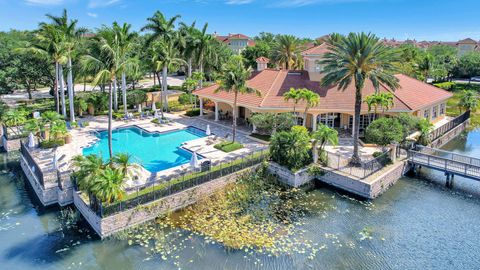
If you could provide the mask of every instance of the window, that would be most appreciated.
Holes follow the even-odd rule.
[[[332,128],[335,127],[335,121],[339,116],[340,118],[339,114],[335,113],[324,113],[326,114],[321,114],[317,116],[317,122],[325,125]]]
[[[440,104],[440,115],[444,115],[445,113],[445,103],[441,103],[443,104]]]
[[[434,106],[432,109],[432,119],[436,119],[438,116],[438,106]]]
[[[430,109],[426,109],[424,112],[424,118],[429,120],[430,118]]]
[[[315,65],[315,72],[321,72],[322,70],[322,69],[321,65],[317,62]]]
[[[369,124],[378,118],[378,115],[376,115],[372,113],[373,114],[365,114],[360,116],[360,129],[361,131],[367,128]],[[349,125],[348,127],[349,129],[353,129],[353,116],[350,116],[349,119]]]

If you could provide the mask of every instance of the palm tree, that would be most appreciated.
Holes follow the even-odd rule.
[[[197,48],[196,53],[197,57],[197,61],[199,68],[199,72],[204,75],[204,61],[207,54],[210,53],[211,47],[211,43],[213,39],[211,35],[207,33],[206,32],[208,27],[208,23],[207,22],[199,33],[198,33],[196,46]],[[203,86],[203,82],[204,78],[202,75],[202,77],[199,81],[199,87],[202,88]]]
[[[354,149],[352,159],[352,163],[357,164],[361,161],[358,154],[358,147],[360,120],[362,97],[362,91],[367,80],[369,80],[378,91],[380,83],[392,90],[396,90],[399,86],[398,79],[393,75],[397,71],[395,64],[397,57],[395,51],[387,47],[373,34],[359,33],[350,33],[348,36],[335,39],[329,38],[327,42],[330,52],[326,53],[321,63],[325,66],[322,71],[325,75],[322,80],[321,85],[327,87],[335,84],[339,90],[344,90],[353,83],[355,90],[354,140]]]
[[[182,22],[180,25],[180,34],[184,43],[183,50],[183,55],[187,61],[187,68],[188,66],[187,76],[189,79],[192,75],[192,62],[195,52],[200,41],[198,38],[199,34],[199,30],[195,26],[196,23],[194,22],[189,26]]]
[[[291,69],[300,68],[301,64],[302,58],[300,54],[302,49],[301,48],[300,40],[292,35],[279,35],[276,39],[275,45],[273,49],[273,59],[279,64],[287,70]]]
[[[59,77],[59,65],[63,64],[67,62],[67,58],[65,56],[65,47],[62,38],[61,33],[53,25],[45,23],[39,23],[39,30],[36,36],[38,41],[30,50],[34,53],[45,54],[49,56],[52,60],[55,66],[54,91],[54,95],[56,111],[58,113],[60,113],[60,102],[58,94],[59,92],[59,87],[62,97],[62,112],[64,112],[64,117],[66,117],[66,112],[63,80],[63,76]]]
[[[471,90],[464,90],[461,95],[460,98],[459,103],[459,107],[465,110],[466,111],[474,111],[477,109],[478,105],[478,96],[475,91]]]
[[[175,48],[173,41],[164,41],[154,44],[156,55],[155,53],[156,70],[162,70],[162,96],[161,101],[165,110],[168,111],[168,104],[166,94],[167,90],[167,79],[168,69],[183,64],[187,64],[184,60],[179,57],[178,52]]]
[[[255,94],[260,95],[260,92],[254,89],[247,86],[247,81],[250,77],[251,73],[251,69],[246,69],[243,63],[243,58],[239,55],[235,56],[232,56],[230,60],[223,66],[219,81],[219,87],[215,92],[221,91],[230,92],[234,92],[233,115],[232,138],[232,142],[235,142],[236,129],[237,123],[237,100],[238,94],[257,93]]]
[[[198,80],[196,80],[192,78],[188,77],[184,82],[183,85],[182,85],[189,95],[190,103],[191,104],[193,108],[193,104],[192,95],[193,97],[192,91],[196,88],[198,84]]]
[[[91,188],[96,180],[100,175],[106,165],[104,163],[101,156],[93,154],[85,156],[79,154],[73,158],[74,173],[73,174],[77,184],[80,189],[84,191],[91,192]]]
[[[112,160],[115,165],[123,174],[125,176],[127,175],[129,167],[130,167],[131,163],[132,156],[130,154],[126,153],[116,153]]]
[[[424,82],[427,82],[428,77],[433,67],[433,56],[428,53],[426,55],[422,57],[419,61],[420,61],[417,65],[418,70],[422,75]]]
[[[305,103],[304,117],[303,126],[306,127],[307,113],[310,108],[318,105],[320,101],[320,96],[316,93],[308,89],[304,88],[302,89],[297,89],[298,92],[299,90],[300,99],[304,101]]]
[[[311,135],[311,137],[314,141],[313,143],[314,159],[314,163],[318,162],[317,161],[318,156],[317,147],[318,145],[318,150],[320,150],[320,154],[323,160],[323,155],[324,149],[326,144],[337,145],[338,143],[338,132],[333,128],[331,128],[323,124],[320,124],[317,129],[318,130],[314,131]]]
[[[47,14],[46,16],[51,20],[53,25],[59,30],[62,36],[65,46],[65,51],[67,59],[67,68],[68,72],[67,77],[67,87],[69,98],[70,121],[75,122],[73,88],[72,58],[74,55],[74,51],[76,44],[78,40],[83,34],[87,32],[87,29],[83,28],[77,28],[78,20],[68,20],[67,10],[64,9],[61,17],[59,17]],[[64,74],[63,73],[63,68],[60,64],[60,75]]]
[[[382,113],[386,113],[384,112],[390,109],[394,106],[394,97],[392,93],[384,92],[380,93],[375,93],[365,97],[365,103],[366,103],[368,107],[368,111],[371,112],[373,107],[374,114],[372,118],[377,119],[377,115],[378,107],[382,108]],[[371,118],[370,121],[371,123]]]
[[[289,89],[289,91],[284,93],[283,96],[285,101],[293,100],[294,102],[293,110],[294,116],[296,113],[296,106],[301,99],[301,92],[296,89],[292,87],[292,88]]]
[[[175,23],[180,17],[180,15],[176,15],[169,19],[166,18],[160,11],[156,11],[152,17],[147,18],[148,23],[143,27],[142,27],[141,31],[148,31],[153,32],[148,38],[146,43],[147,47],[154,41],[159,39],[167,41],[172,41],[175,37],[175,30],[174,32]]]
[[[103,202],[111,203],[122,199],[124,195],[123,184],[125,177],[121,169],[113,168],[107,165],[104,170],[100,172],[97,178],[94,182],[91,188],[92,193],[96,195]]]
[[[118,39],[118,50],[120,58],[122,58],[122,61],[127,62],[128,55],[131,50],[133,46],[133,39],[135,38],[135,34],[129,31],[132,25],[125,23],[120,27],[117,22],[113,22],[113,28],[115,32]],[[124,115],[126,116],[128,112],[127,109],[126,76],[126,69],[131,65],[125,65],[121,72],[121,80],[122,94],[124,110]],[[114,107],[116,111],[118,108],[118,101],[115,96]],[[135,63],[132,60],[131,63]]]
[[[94,85],[96,85],[100,82],[109,82],[111,85],[116,83],[116,78],[120,71],[124,70],[125,66],[127,63],[120,55],[118,47],[118,37],[116,32],[112,29],[105,27],[96,36],[97,41],[95,50],[99,52],[97,56],[92,54],[86,55],[81,59],[82,65],[86,70],[91,70],[96,72],[96,75],[94,79]],[[109,104],[108,127],[108,141],[110,158],[113,158],[112,141],[112,117],[113,103],[112,86],[109,89]]]

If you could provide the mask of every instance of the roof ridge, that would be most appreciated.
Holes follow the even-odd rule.
[[[274,80],[270,87],[266,93],[265,97],[262,97],[262,102],[261,102],[259,107],[262,107],[266,97],[269,96],[270,93],[277,81],[282,71],[283,70],[279,70],[276,75]]]

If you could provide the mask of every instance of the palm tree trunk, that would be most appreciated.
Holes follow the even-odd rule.
[[[304,112],[303,127],[306,127],[307,115],[308,107],[306,107]]]
[[[54,89],[54,95],[56,112],[59,113],[60,113],[60,108],[58,92],[59,76],[59,63],[57,62],[55,62],[55,72]]]
[[[124,109],[124,114],[127,115],[127,100],[126,83],[126,75],[124,71],[122,73],[122,93]]]
[[[203,88],[203,60],[201,60],[200,63],[200,70],[199,68],[201,75],[202,73],[202,77],[199,82],[199,88]]]
[[[74,102],[73,85],[72,65],[71,59],[69,56],[68,61],[68,65],[67,86],[69,98],[69,104],[70,116],[70,120],[71,122],[75,122]]]
[[[113,101],[114,111],[117,112],[118,108],[118,103],[117,86],[117,81],[116,76],[114,76],[113,85]]]
[[[188,77],[189,79],[192,75],[192,58],[191,56],[188,60],[188,71],[187,75],[188,73]]]
[[[109,155],[111,160],[113,156],[112,143],[112,114],[113,116],[112,109],[113,98],[112,93],[112,87],[110,87],[109,90],[109,104],[108,123],[108,139]],[[111,81],[115,83],[115,79]]]
[[[354,127],[353,125],[354,133],[353,143],[354,145],[352,159],[352,164],[359,164],[360,162],[360,158],[358,154],[359,150],[359,133],[360,123],[361,105],[362,99],[361,90],[362,89],[357,87],[355,95],[355,102],[354,123]]]
[[[155,76],[156,72],[154,72],[153,79],[154,80],[153,84],[155,87],[156,83],[156,74]]]
[[[60,63],[59,66],[59,83],[60,93],[62,104],[62,114],[65,119],[67,117],[66,108],[65,94],[64,87],[63,67]]]
[[[235,142],[236,133],[237,119],[237,97],[238,93],[235,89],[234,99],[233,110],[232,114],[233,118],[232,133],[232,142]]]
[[[163,66],[162,75],[162,82],[163,94],[164,92],[162,99],[163,97],[163,107],[164,107],[166,112],[168,112],[168,108],[167,93],[168,90],[167,77],[168,68],[167,65],[165,65]]]

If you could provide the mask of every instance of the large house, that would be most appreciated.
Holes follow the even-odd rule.
[[[246,47],[255,45],[255,42],[249,37],[245,35],[241,34],[229,34],[226,36],[221,36],[214,33],[214,37],[225,44],[233,51],[237,54],[240,54]]]
[[[445,45],[455,47],[457,51],[458,56],[462,56],[470,52],[476,51],[480,51],[480,43],[470,38],[465,38],[467,39],[460,40],[456,42],[432,41],[418,41],[414,39],[410,40],[401,41],[393,39],[383,39],[383,43],[388,46],[394,47],[398,47],[404,44],[410,44],[416,47],[425,49],[430,47],[434,45]]]
[[[268,59],[264,57],[257,58],[257,69],[247,83],[249,87],[253,88],[259,91],[262,95],[250,94],[238,94],[237,104],[238,116],[242,122],[247,122],[252,113],[270,112],[274,113],[287,112],[293,112],[294,102],[285,100],[282,95],[291,88],[307,88],[319,94],[320,98],[319,105],[309,109],[306,119],[306,126],[315,131],[318,122],[339,129],[351,130],[353,125],[355,94],[355,89],[353,85],[344,90],[338,90],[336,86],[322,87],[320,85],[322,66],[317,62],[328,49],[326,43],[309,49],[303,52],[305,70],[293,70],[271,69],[267,68]],[[405,75],[399,74],[395,76],[399,79],[400,88],[393,92],[382,85],[378,91],[383,92],[391,92],[394,96],[394,107],[384,113],[390,115],[401,113],[406,113],[425,118],[432,122],[436,122],[445,117],[447,99],[451,97],[451,93]],[[215,84],[210,86],[199,89],[194,92],[200,99],[203,115],[203,100],[212,100],[215,106],[212,117],[217,121],[232,115],[232,107],[234,94],[221,91],[216,91],[219,86]],[[362,104],[360,123],[361,129],[365,129],[374,118],[368,108],[366,104]],[[366,83],[363,93],[364,97],[374,93],[375,89],[371,83]],[[296,107],[296,113],[303,122],[304,103],[300,102]]]

